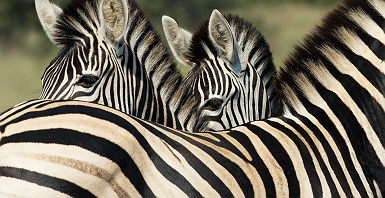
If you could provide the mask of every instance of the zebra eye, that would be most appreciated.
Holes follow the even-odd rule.
[[[219,109],[222,105],[223,101],[222,99],[214,98],[209,100],[208,100],[204,106],[203,105],[203,109],[211,111],[215,111]]]
[[[80,86],[84,88],[89,88],[93,86],[97,81],[99,78],[97,76],[93,75],[83,75],[78,81],[75,85]]]

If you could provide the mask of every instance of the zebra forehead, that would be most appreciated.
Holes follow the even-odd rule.
[[[98,12],[100,0],[81,0],[83,1],[75,0],[71,0],[67,7],[63,9],[63,13],[59,16],[58,23],[55,25],[56,31],[54,35],[54,40],[58,43],[62,45],[70,45],[77,41],[86,36],[91,36],[95,34],[100,26],[100,18]]]
[[[214,56],[218,56],[216,49],[210,40],[208,31],[209,19],[206,19],[199,27],[192,37],[189,48],[188,53],[188,57],[190,61],[197,63],[203,60],[210,59],[209,55],[206,50],[207,48]],[[264,42],[267,46],[267,43],[262,39],[261,41],[261,35],[259,31],[250,23],[236,15],[226,14],[224,16],[229,23],[234,35],[236,40],[239,44],[242,49],[243,50],[247,45],[254,46],[259,42]],[[267,47],[265,50],[269,50]]]

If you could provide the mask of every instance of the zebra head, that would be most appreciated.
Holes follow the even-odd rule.
[[[230,15],[224,17],[219,11],[213,10],[210,20],[203,24],[194,35],[179,27],[175,20],[166,16],[163,17],[162,21],[167,40],[174,55],[178,61],[185,65],[189,65],[193,67],[183,83],[189,93],[186,95],[199,101],[196,108],[197,116],[190,116],[196,119],[196,123],[190,124],[186,128],[190,130],[189,126],[194,126],[193,131],[214,130],[220,130],[240,125],[255,120],[267,118],[270,114],[270,103],[273,97],[272,88],[271,77],[275,70],[272,60],[271,53],[268,45],[262,36],[251,24],[236,16]]]
[[[62,48],[56,57],[49,65],[46,69],[42,77],[42,91],[41,98],[46,99],[72,99],[99,103],[108,105],[106,101],[114,100],[109,88],[107,87],[115,86],[117,79],[122,79],[123,73],[120,60],[117,55],[117,49],[124,44],[123,36],[125,33],[128,19],[127,14],[127,2],[124,0],[99,0],[73,1],[66,9],[62,9],[46,0],[35,0],[35,5],[39,19],[48,37],[55,45],[62,46]]]

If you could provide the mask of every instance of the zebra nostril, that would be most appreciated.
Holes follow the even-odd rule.
[[[89,88],[91,87],[98,81],[99,77],[94,75],[83,75],[75,84],[76,86],[80,86],[85,88]]]

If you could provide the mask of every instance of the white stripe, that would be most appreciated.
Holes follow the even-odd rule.
[[[354,165],[363,184],[366,189],[368,194],[370,194],[370,190],[369,185],[363,172],[360,164],[357,158],[346,131],[341,122],[338,118],[333,112],[328,105],[322,98],[313,86],[308,82],[302,82],[301,85],[304,85],[302,89],[306,95],[307,98],[314,104],[323,109],[330,119],[334,124],[344,140],[349,150],[350,156]],[[348,99],[340,96],[341,90],[345,91],[343,87],[337,80],[333,78],[331,74],[326,71],[323,66],[308,62],[307,65],[310,67],[313,74],[324,86],[332,91],[338,95],[345,103],[348,107],[355,101],[347,101]],[[337,156],[338,161],[341,165],[342,169],[353,192],[353,195],[359,196],[360,195],[355,187],[353,182],[347,170],[344,162],[342,156]],[[304,75],[301,79],[305,79]],[[350,107],[351,111],[353,109]]]
[[[349,18],[350,16],[352,20],[364,30],[371,36],[376,39],[380,41],[381,43],[385,45],[385,35],[383,30],[379,27],[377,23],[370,18],[363,10],[353,10],[348,13],[347,14]]]
[[[86,131],[92,135],[103,138],[115,143],[123,149],[127,151],[138,167],[145,180],[155,194],[157,196],[161,196],[161,197],[174,195],[179,197],[186,196],[183,192],[161,174],[154,165],[150,157],[147,153],[132,135],[132,134],[110,122],[83,115],[72,116],[70,115],[58,115],[54,117],[47,117],[41,118],[37,121],[35,120],[31,120],[27,123],[21,122],[19,127],[13,125],[6,129],[13,131],[23,131],[24,126],[31,126],[29,130],[41,129],[43,122],[45,128],[54,128],[61,127],[78,131]],[[72,170],[64,170],[62,172],[68,171],[70,174],[80,176],[83,178],[89,177],[88,181],[96,181],[99,179],[80,173],[76,174],[76,171]],[[136,123],[126,115],[124,118],[131,123]],[[99,181],[98,184],[105,186],[104,181]],[[166,189],[158,184],[160,184],[168,187]],[[119,113],[120,117],[125,115],[123,113]],[[101,186],[95,185],[98,188],[103,189]],[[73,123],[69,126],[64,123]],[[56,170],[60,170],[60,168],[56,166]],[[58,176],[55,174],[60,174],[54,172],[53,175]],[[71,181],[75,179],[71,177]]]
[[[69,198],[70,196],[54,190],[49,188],[25,181],[13,178],[6,177],[2,176],[1,178],[0,176],[0,197],[18,197],[29,198],[36,197],[34,198],[45,197],[65,198]]]
[[[276,197],[288,197],[289,195],[289,189],[286,177],[281,166],[279,164],[260,138],[247,128],[243,126],[235,128],[237,131],[241,131],[244,133],[248,134],[248,136],[254,147],[256,152],[257,152],[263,162],[266,166],[273,180],[275,187],[276,193]],[[258,185],[263,185],[263,182],[259,182]],[[259,126],[259,122],[255,125]],[[265,188],[269,188],[267,185]]]
[[[155,129],[160,131],[170,138],[186,147],[196,157],[211,170],[214,174],[220,178],[223,183],[227,186],[234,195],[239,195],[243,194],[243,193],[233,175],[232,175],[220,164],[213,159],[214,158],[207,153],[183,138],[163,130],[161,128],[155,127]],[[207,196],[203,195],[205,197],[215,197],[219,196],[211,186],[193,169],[184,157],[183,153],[179,153],[176,149],[173,149],[171,145],[166,146],[171,149],[176,157],[177,155],[179,160],[175,160],[175,157],[172,157],[170,152],[163,146],[154,146],[156,150],[170,166],[176,169],[180,174],[184,175],[188,180],[199,192],[207,194]],[[230,160],[239,165],[245,173],[250,173],[250,180],[257,176],[255,175],[256,171],[248,167],[242,159],[230,152],[225,148],[219,147],[209,142],[204,141],[200,138],[186,134],[184,134],[188,137],[195,140],[200,142],[206,146],[212,148],[220,153]],[[148,133],[145,129],[140,126],[136,126],[148,140],[154,134]],[[154,141],[159,141],[159,137],[154,137]],[[166,153],[170,157],[164,157]],[[163,144],[167,144],[164,141]],[[162,148],[164,149],[162,152]]]
[[[385,74],[385,63],[376,56],[371,50],[355,33],[347,31],[345,28],[340,28],[336,34],[339,39],[351,50],[356,54],[361,56],[370,62],[370,63],[384,74]]]
[[[309,144],[299,132],[295,130],[292,126],[286,123],[279,119],[271,119],[271,120],[279,123],[287,128],[293,132],[302,142],[307,148],[314,164],[314,166],[320,180],[321,185],[322,189],[322,196],[325,197],[331,197],[331,193],[330,188],[326,180],[325,176],[315,155],[314,152]],[[335,176],[331,168],[327,158],[326,153],[321,143],[309,128],[304,124],[296,117],[292,115],[284,115],[296,122],[303,129],[304,129],[311,138],[320,154],[322,159],[326,162],[326,165],[330,174]],[[302,182],[302,179],[298,181]],[[302,163],[306,163],[308,162],[304,162]],[[312,177],[311,174],[310,177]]]
[[[383,197],[380,189],[376,181],[373,180],[373,182],[376,192],[376,194],[378,198],[382,198]]]
[[[327,88],[331,90],[337,94],[356,117],[358,122],[363,128],[370,143],[375,151],[383,166],[385,166],[385,149],[376,133],[373,129],[367,117],[361,110],[350,96],[349,94],[337,80],[325,71],[320,71],[318,72],[315,70],[314,74],[319,78],[321,83]],[[336,67],[341,72],[351,76],[353,78],[371,94],[381,106],[385,110],[385,99],[381,93],[363,76],[345,56],[336,50],[326,46],[324,46],[323,53]],[[328,86],[331,82],[334,86]],[[327,81],[328,85],[324,82]]]
[[[375,10],[377,10],[380,15],[384,18],[385,18],[385,2],[382,0],[368,0],[371,5],[372,5]]]
[[[339,163],[339,165],[340,163],[343,169],[345,163],[341,160],[343,159],[341,153],[333,139],[327,130],[321,124],[317,119],[310,115],[306,109],[297,97],[292,90],[286,90],[286,94],[291,100],[289,101],[299,114],[303,115],[307,115],[306,117],[313,123],[317,126],[320,131],[324,136],[327,141],[327,144],[329,144]],[[331,163],[330,163],[327,155],[321,143],[317,139],[318,144],[316,144],[318,150],[330,174],[331,178],[336,186],[336,188],[340,196],[345,197],[346,197],[346,195],[342,188],[336,175],[331,167]],[[308,88],[304,90],[304,92],[308,92],[315,91],[310,88]],[[302,82],[298,84],[300,84],[304,87],[305,86],[309,86],[309,84]],[[313,134],[309,134],[310,130],[307,130],[308,134],[312,137]],[[286,115],[290,116],[290,113],[285,113],[285,117]],[[304,76],[300,77],[297,78],[304,78]],[[323,99],[321,103],[324,103]],[[320,105],[318,101],[317,105]],[[349,141],[348,143],[347,142],[349,148]],[[337,128],[338,130],[338,125]]]
[[[312,196],[313,194],[311,186],[310,181],[305,168],[303,159],[297,146],[290,137],[289,137],[284,133],[278,129],[270,125],[265,122],[261,122],[257,125],[270,133],[269,134],[276,138],[285,150],[289,156],[295,170],[295,173],[297,178],[299,182],[300,193],[300,197],[303,197]]]
[[[115,190],[126,190],[125,193],[132,195],[139,195],[139,193],[127,178],[122,173],[118,165],[106,158],[75,146],[68,146],[56,144],[23,143],[16,143],[12,144],[8,144],[2,145],[1,150],[7,152],[9,156],[10,153],[21,158],[31,159],[40,161],[43,163],[53,163],[65,166],[80,171],[86,170],[95,176],[97,175],[106,182]],[[101,169],[99,173],[95,172],[97,169]]]
[[[89,191],[96,196],[103,197],[117,197],[117,195],[104,180],[102,180],[99,178],[82,172],[75,169],[60,165],[61,164],[56,164],[45,161],[31,159],[20,156],[15,153],[6,152],[2,151],[0,154],[1,159],[0,166],[8,166],[18,168],[25,169],[53,177],[54,177],[69,181]]]

